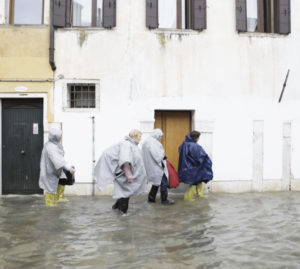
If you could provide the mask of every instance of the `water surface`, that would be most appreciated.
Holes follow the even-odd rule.
[[[162,268],[230,268],[300,268],[300,193],[292,192],[280,193],[212,194],[207,198],[192,203],[182,201],[182,195],[171,196],[177,203],[172,206],[164,206],[159,203],[148,204],[145,197],[135,197],[130,200],[128,217],[121,216],[110,208],[114,201],[109,196],[87,197],[70,196],[68,204],[60,204],[55,208],[45,208],[43,196],[0,196],[0,269],[7,268],[80,268],[84,269],[97,268]]]

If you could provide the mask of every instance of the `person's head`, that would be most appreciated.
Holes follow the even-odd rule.
[[[142,132],[140,130],[134,129],[129,132],[129,136],[137,143],[135,144],[139,144],[139,143],[141,140]]]
[[[160,141],[163,135],[163,134],[162,130],[158,128],[159,129],[154,129],[151,133],[150,135],[154,138],[158,140],[159,141]]]
[[[196,142],[198,141],[201,134],[201,133],[195,130],[194,130],[192,131],[191,131],[190,135],[192,139]]]
[[[62,135],[62,131],[60,129],[56,128],[51,128],[49,131],[49,133],[48,138],[50,142],[56,143],[60,143],[60,142]]]

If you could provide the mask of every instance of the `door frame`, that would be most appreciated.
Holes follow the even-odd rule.
[[[43,141],[45,142],[47,138],[48,128],[48,101],[47,94],[45,93],[31,93],[33,94],[28,93],[24,94],[6,93],[1,93],[0,96],[0,160],[2,160],[2,103],[2,99],[13,98],[17,99],[21,99],[36,98],[43,99],[43,118],[44,134]],[[0,195],[2,195],[2,161],[0,163]]]

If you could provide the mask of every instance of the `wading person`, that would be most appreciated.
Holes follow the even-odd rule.
[[[163,147],[160,141],[164,133],[159,129],[154,129],[149,136],[145,140],[142,146],[142,150],[144,163],[146,171],[148,182],[152,184],[151,190],[148,195],[148,202],[155,203],[156,197],[159,188],[160,186],[161,199],[161,203],[166,205],[170,204],[174,204],[174,201],[168,199],[168,173],[166,161],[165,152]]]
[[[196,198],[205,197],[203,190],[203,183],[207,183],[209,181],[213,179],[212,163],[209,157],[202,147],[197,143],[200,136],[200,132],[196,131],[192,131],[190,134],[186,135],[186,138],[179,148],[179,157],[178,174],[180,181],[184,183],[189,184],[189,186],[184,196],[184,200],[189,201],[194,201],[194,195],[196,191]]]
[[[126,214],[128,209],[129,200],[132,195],[142,194],[146,192],[146,175],[141,152],[138,146],[142,135],[141,131],[135,129],[130,131],[129,136],[126,136],[124,140],[115,145],[112,146],[103,152],[95,167],[94,174],[97,181],[97,187],[101,190],[113,182],[114,186],[113,197],[116,201],[112,208],[120,210],[121,214]]]
[[[71,174],[74,174],[76,170],[67,164],[64,158],[64,152],[63,147],[60,142],[61,140],[62,134],[61,130],[52,128],[54,129],[50,129],[48,137],[48,142],[45,144],[41,155],[40,168],[39,187],[45,191],[45,201],[47,206],[54,206],[56,201],[66,201],[66,199],[63,199],[63,195],[65,186],[59,184],[59,178],[65,178],[66,176],[62,169],[68,170]]]

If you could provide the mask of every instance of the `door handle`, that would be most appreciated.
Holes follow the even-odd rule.
[[[24,155],[25,155],[25,151],[23,150],[21,150],[21,154]]]

